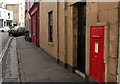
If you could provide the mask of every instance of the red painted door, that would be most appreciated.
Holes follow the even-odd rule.
[[[36,25],[36,21],[35,14],[33,14],[32,17],[32,42],[35,43],[35,35]]]
[[[32,42],[37,46],[39,46],[39,4],[40,3],[36,2],[32,5],[34,6],[30,9],[31,23],[31,32]]]
[[[36,39],[34,40],[36,40],[35,44],[37,45],[35,46],[39,46],[39,11],[37,9],[36,14]]]
[[[33,16],[31,16],[31,21],[30,19],[31,23],[31,37],[33,43]]]
[[[103,56],[104,42],[104,26],[91,26],[90,31],[90,75],[91,79],[92,79],[98,82],[104,82],[104,61]]]

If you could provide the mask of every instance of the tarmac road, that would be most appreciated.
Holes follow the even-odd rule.
[[[9,38],[8,33],[9,32],[0,32],[0,54],[1,52],[5,46]]]
[[[3,59],[2,60],[2,84],[6,83],[7,84],[9,82],[18,82],[19,80],[19,75],[18,68],[19,70],[18,65],[17,53],[16,46],[16,38],[12,38],[14,39],[11,41],[9,46],[5,54],[4,55]]]
[[[3,50],[7,42],[10,37],[8,36],[8,32],[0,32],[0,56],[1,56],[2,56],[2,53]],[[3,63],[2,65],[3,61],[4,60],[1,60],[2,57],[1,57],[0,58],[0,84],[2,80],[1,81],[2,77],[2,67]]]

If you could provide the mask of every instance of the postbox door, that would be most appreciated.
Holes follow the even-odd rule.
[[[91,79],[92,79],[98,82],[104,82],[104,63],[103,56],[104,42],[104,26],[92,26],[90,29],[90,75]]]

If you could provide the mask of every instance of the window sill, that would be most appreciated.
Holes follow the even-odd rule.
[[[53,46],[54,46],[53,42],[48,42],[48,45]]]

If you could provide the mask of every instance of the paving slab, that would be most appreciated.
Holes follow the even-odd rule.
[[[19,37],[18,39],[17,37],[17,42],[16,42],[17,47],[18,57],[20,61],[19,64],[21,76],[21,82],[85,82],[85,79],[81,77],[74,73],[72,73],[70,72],[60,65],[58,65],[54,59],[43,51],[38,47],[36,47],[33,43],[25,41],[24,38],[25,37]]]

